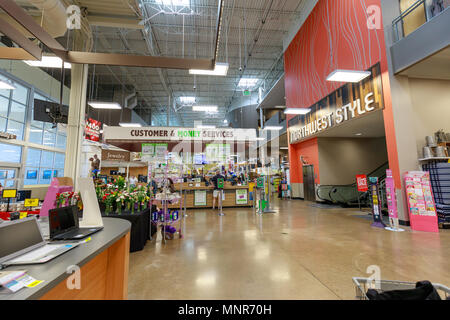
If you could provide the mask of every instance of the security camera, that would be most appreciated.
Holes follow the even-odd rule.
[[[242,66],[241,68],[240,66],[239,71],[242,72],[243,70]]]
[[[195,91],[197,89],[196,85],[194,85],[193,88]]]

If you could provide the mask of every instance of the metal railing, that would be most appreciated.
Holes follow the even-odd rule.
[[[450,8],[450,0],[419,0],[414,3],[406,10],[402,12],[400,16],[393,20],[392,24],[394,36],[394,42],[397,42],[406,36],[405,33],[404,26],[405,18],[409,16],[414,12],[418,12],[418,10],[423,10],[423,17],[426,23],[434,18],[445,10]],[[422,24],[416,28],[416,29],[423,25]]]

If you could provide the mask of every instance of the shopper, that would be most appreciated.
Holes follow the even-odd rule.
[[[137,186],[138,180],[135,176],[131,176],[129,179],[130,186],[135,187]]]
[[[170,193],[174,193],[176,192],[173,180],[170,178],[168,178],[168,181],[169,183],[168,187],[170,191]]]
[[[217,170],[215,176],[211,178],[211,182],[212,182],[214,186],[213,197],[213,210],[215,209],[216,199],[218,199],[218,198],[221,193],[220,189],[218,187],[218,179],[223,179],[225,182],[225,177],[223,176],[219,170]]]
[[[93,177],[96,178],[97,178],[98,174],[100,170],[100,160],[96,154],[92,157],[94,158],[90,158],[89,161],[91,161],[91,172],[93,173]]]

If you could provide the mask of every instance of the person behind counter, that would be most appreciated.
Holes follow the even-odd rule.
[[[130,186],[136,187],[138,182],[138,180],[135,176],[131,176],[129,179]]]
[[[169,189],[171,193],[175,193],[176,192],[173,180],[170,178],[168,178],[169,185],[168,186]]]
[[[214,186],[213,197],[213,210],[215,209],[215,205],[216,201],[221,193],[219,188],[218,187],[218,179],[224,179],[225,182],[225,177],[222,175],[221,174],[219,170],[217,170],[215,176],[211,178],[211,182],[212,182]]]

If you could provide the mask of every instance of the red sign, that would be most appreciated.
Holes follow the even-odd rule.
[[[368,190],[367,176],[365,175],[357,175],[356,177],[357,183],[357,187],[359,192],[367,192]]]
[[[98,142],[100,140],[100,136],[101,122],[90,118],[86,121],[85,134],[85,138],[88,140],[94,141]]]

